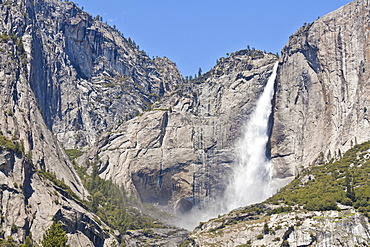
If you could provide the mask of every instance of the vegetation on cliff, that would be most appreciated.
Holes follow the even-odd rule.
[[[53,222],[53,223],[50,228],[46,231],[41,242],[42,247],[69,247],[71,246],[67,244],[68,239],[65,231],[64,231],[60,222]]]
[[[324,155],[320,155],[316,164],[303,171],[294,181],[282,189],[275,195],[266,201],[275,204],[283,203],[292,206],[296,205],[303,206],[304,209],[312,211],[334,210],[338,209],[337,203],[348,206],[352,206],[369,217],[370,205],[370,142],[366,142],[355,146],[349,150],[342,156],[339,151],[337,157],[327,157],[330,161],[326,163],[322,162]]]
[[[88,200],[84,202],[100,219],[106,223],[113,229],[119,231],[121,237],[125,234],[127,230],[147,229],[152,228],[165,227],[153,218],[142,213],[139,209],[134,206],[133,200],[128,197],[123,189],[111,181],[102,179],[99,176],[97,166],[94,164],[90,164],[92,169],[91,173],[89,175],[86,167],[80,167],[76,165],[75,158],[79,157],[82,153],[81,151],[74,149],[65,150],[66,152],[73,162],[78,173],[83,182],[85,187],[89,192],[91,196],[88,196]],[[98,218],[95,219],[100,222]]]
[[[223,246],[231,241],[242,246],[288,246],[293,243],[299,243],[303,246],[311,246],[315,243],[320,243],[328,238],[337,239],[330,242],[333,246],[341,246],[343,239],[349,240],[348,246],[366,246],[370,212],[370,141],[354,146],[342,155],[338,150],[332,157],[330,153],[325,158],[322,153],[313,165],[301,172],[293,181],[264,202],[237,209],[227,214],[200,224],[192,233],[191,238],[199,245]],[[324,236],[322,232],[323,227],[332,229]],[[248,235],[240,235],[239,232],[246,232]]]

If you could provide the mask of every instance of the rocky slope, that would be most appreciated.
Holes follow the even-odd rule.
[[[191,235],[192,241],[188,239],[188,243],[197,246],[314,246],[368,246],[370,239],[370,226],[369,221],[370,203],[369,198],[370,186],[368,182],[370,167],[370,141],[360,145],[356,145],[343,155],[334,157],[327,163],[318,163],[306,170],[292,182],[263,203],[235,210],[227,215],[221,216],[206,223],[201,223]]]
[[[200,205],[209,199],[221,196],[225,188],[230,168],[235,161],[234,149],[236,140],[249,116],[271,73],[273,65],[277,59],[275,55],[263,53],[259,51],[245,50],[238,52],[229,58],[221,58],[218,64],[208,73],[185,85],[152,106],[152,110],[124,123],[105,136],[99,144],[79,161],[83,166],[86,161],[98,163],[102,178],[112,180],[138,196],[144,202],[174,206],[177,211],[182,213],[188,211],[195,205]]]
[[[326,158],[347,150],[355,144],[367,141],[370,137],[370,125],[368,111],[370,96],[370,72],[368,68],[370,60],[369,16],[370,4],[367,0],[356,0],[331,13],[320,18],[311,24],[305,25],[292,35],[288,43],[283,49],[278,73],[274,112],[274,124],[271,139],[271,149],[276,177],[287,177],[297,175],[299,171],[313,163],[322,152]]]
[[[211,220],[198,226],[191,235],[192,240],[188,240],[188,246],[288,246],[292,247],[307,246],[367,246],[370,237],[370,233],[369,229],[370,225],[367,218],[352,209],[344,210],[340,212],[336,211],[327,211],[323,212],[315,211],[311,212],[307,211],[299,211],[279,213],[271,213],[276,206],[262,204],[254,206],[254,210],[246,208],[245,211],[238,210],[220,218]],[[270,213],[262,213],[266,211]]]
[[[32,235],[33,239],[37,241],[41,239],[44,232],[52,223],[53,219],[61,220],[69,236],[70,243],[74,246],[85,246],[94,242],[96,246],[109,245],[115,238],[103,230],[104,225],[99,224],[94,220],[96,216],[91,213],[79,202],[79,198],[84,198],[88,193],[83,186],[71,163],[54,136],[45,125],[29,83],[28,77],[29,73],[26,61],[28,57],[21,38],[15,34],[7,35],[23,24],[23,15],[17,4],[1,4],[0,13],[7,16],[1,17],[0,58],[0,148],[0,211],[1,217],[0,238],[12,237],[18,244],[23,242],[26,236]]]
[[[54,0],[17,0],[4,2],[0,0],[0,201],[1,209],[0,238],[12,237],[21,244],[29,234],[37,241],[54,220],[60,220],[68,234],[70,246],[107,246],[115,242],[113,232],[80,202],[89,196],[59,142],[66,148],[92,148],[77,161],[91,171],[91,165],[97,165],[100,177],[114,182],[143,202],[169,207],[179,214],[185,214],[194,207],[203,208],[217,200],[224,192],[232,166],[236,163],[235,145],[270,75],[277,56],[254,50],[243,50],[221,59],[211,71],[185,84],[175,64],[166,58],[150,59],[131,39],[127,39],[118,31],[79,9],[74,3]],[[292,178],[299,175],[310,165],[322,165],[323,161],[338,157],[353,145],[369,139],[368,103],[369,99],[369,17],[370,3],[366,0],[357,0],[299,29],[284,48],[280,59],[271,120],[271,137],[268,145],[267,156],[271,154],[275,178]],[[246,209],[236,211],[199,226],[187,242],[191,245],[211,245],[230,246],[241,245],[298,246],[359,245],[369,240],[369,223],[365,217],[354,210],[360,207],[345,207],[343,212],[333,211],[326,212],[308,211],[301,205],[296,205],[295,212],[277,212],[279,206],[261,203],[252,210]],[[129,244],[175,245],[187,237],[187,231],[164,229],[146,229],[138,231],[129,231],[121,238]]]
[[[169,91],[178,84],[182,84],[182,79],[172,62],[165,58],[150,59],[133,44],[121,37],[118,32],[80,10],[71,2],[49,1],[0,1],[0,176],[0,212],[1,216],[0,229],[0,240],[11,238],[18,244],[23,243],[27,235],[38,241],[54,220],[60,220],[68,235],[70,246],[110,246],[115,240],[114,232],[86,207],[81,201],[88,198],[89,194],[83,186],[72,164],[59,143],[55,134],[62,140],[72,132],[73,140],[70,145],[84,145],[97,136],[98,132],[112,124],[119,119],[133,116],[128,113],[148,107],[150,102]],[[98,118],[83,114],[92,110],[87,105],[96,102],[90,98],[99,97],[102,92],[114,95],[110,103],[120,105],[119,113],[115,114],[116,107],[101,107],[110,99],[106,97],[95,107],[105,109]],[[90,123],[102,120],[104,116],[110,117],[105,125],[91,124],[99,127],[90,127]],[[116,94],[121,95],[127,104],[121,103]],[[91,51],[94,46],[100,51]],[[61,138],[58,128],[64,133]],[[49,129],[56,130],[53,135]],[[129,106],[134,99],[133,107]],[[83,29],[88,33],[80,33]]]
[[[10,30],[22,38],[27,51],[30,55],[28,59],[29,81],[37,99],[47,125],[56,135],[65,148],[85,147],[94,143],[99,134],[135,116],[156,100],[183,83],[182,77],[177,69],[175,64],[165,58],[150,59],[131,39],[127,39],[117,30],[103,23],[100,17],[93,17],[80,9],[72,2],[67,2],[55,0],[23,1],[15,1],[24,15],[19,14],[23,23],[12,23],[14,30]]]

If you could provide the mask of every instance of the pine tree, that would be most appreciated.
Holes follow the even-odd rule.
[[[201,76],[202,75],[202,71],[201,67],[199,67],[198,74],[198,76]]]
[[[267,222],[265,222],[263,230],[263,234],[269,234],[270,230],[268,225]]]
[[[20,246],[25,247],[33,247],[34,246],[32,238],[30,236],[26,236],[25,241],[26,242],[22,245]]]
[[[70,247],[70,246],[66,244],[68,240],[66,233],[63,229],[61,224],[58,220],[58,222],[53,222],[53,223],[50,228],[46,231],[40,244],[44,247]]]
[[[346,183],[346,196],[353,201],[355,201],[356,196],[355,195],[354,184],[354,179],[353,175],[346,171],[345,175]]]

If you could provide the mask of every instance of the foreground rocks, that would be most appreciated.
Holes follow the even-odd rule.
[[[289,246],[293,247],[304,246],[366,246],[370,238],[370,226],[367,218],[361,214],[349,208],[340,212],[336,211],[319,212],[315,211],[311,212],[302,210],[298,210],[277,214],[266,213],[277,207],[272,205],[258,204],[253,210],[247,209],[234,211],[227,215],[209,221],[198,226],[190,236],[194,240],[189,242],[189,246],[237,246],[241,245],[246,246]]]
[[[237,141],[272,71],[273,64],[278,60],[277,56],[254,50],[243,50],[221,59],[212,70],[190,82],[185,82],[173,62],[165,58],[150,59],[132,40],[124,37],[121,33],[81,10],[74,3],[52,0],[1,2],[0,9],[0,154],[0,238],[12,237],[19,245],[30,235],[38,242],[53,220],[60,220],[67,232],[70,246],[110,246],[118,235],[80,202],[90,196],[62,148],[82,148],[87,151],[78,161],[81,166],[97,165],[101,178],[113,181],[142,202],[149,203],[184,216],[194,208],[202,208],[215,201],[223,195],[233,165],[238,161],[234,152]],[[369,2],[357,0],[340,9],[302,27],[291,37],[280,58],[271,121],[271,137],[268,146],[267,157],[271,154],[275,178],[290,179],[315,162],[337,157],[354,144],[368,140],[370,124],[368,120],[369,92]],[[263,204],[256,210],[239,210],[200,225],[188,239],[186,231],[177,229],[146,229],[128,232],[122,237],[125,243],[170,246],[182,244],[205,246],[209,245],[230,246],[242,245],[291,246],[347,246],[364,245],[369,238],[369,224],[367,218],[348,207],[342,211],[310,212],[296,208],[294,212],[269,213],[275,206]]]

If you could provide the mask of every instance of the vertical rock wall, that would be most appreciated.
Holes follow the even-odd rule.
[[[330,159],[345,151],[355,144],[369,140],[370,136],[369,106],[370,102],[370,59],[370,5],[368,0],[357,0],[309,24],[304,26],[291,36],[289,42],[283,49],[278,74],[278,78],[274,112],[274,124],[271,139],[272,157],[275,168],[275,176],[281,178],[296,175],[301,169],[313,164],[319,160]]]
[[[26,18],[23,25],[16,26],[18,30],[17,35],[22,36],[29,55],[29,81],[37,99],[47,126],[56,134],[59,141],[67,148],[81,148],[93,144],[101,132],[108,131],[118,124],[130,119],[149,107],[155,101],[183,83],[183,79],[174,63],[164,58],[151,59],[130,39],[126,39],[120,32],[80,9],[72,2],[36,0],[38,1],[26,1],[22,6]]]
[[[97,161],[102,178],[111,179],[136,195],[144,202],[173,206],[181,211],[190,210],[193,205],[203,206],[209,200],[217,198],[222,195],[229,178],[231,166],[235,163],[234,149],[244,124],[246,123],[272,71],[273,64],[277,59],[275,55],[249,50],[240,52],[228,58],[221,58],[218,64],[211,71],[191,82],[179,88],[178,92],[163,98],[163,100],[152,106],[153,110],[124,123],[103,138],[97,146],[90,151],[88,155],[79,159],[82,164],[87,160],[91,162]]]
[[[35,72],[31,69],[33,59],[41,58],[39,65],[43,67],[42,57],[38,57],[32,51],[32,33],[28,17],[30,13],[25,6],[32,3],[25,1],[0,3],[0,145],[0,238],[12,237],[19,244],[23,243],[26,236],[32,235],[33,240],[39,241],[55,219],[61,220],[70,238],[81,243],[73,246],[85,246],[97,240],[96,247],[113,242],[113,237],[103,231],[103,226],[95,222],[95,215],[90,212],[76,199],[78,197],[82,199],[88,194],[74,168],[55,137],[48,128],[39,109],[39,104],[31,87],[30,78],[37,78],[39,89],[47,92],[50,88],[45,83],[45,77],[30,75]],[[48,174],[68,185],[76,196],[66,192],[42,174]],[[52,92],[49,97],[55,96]],[[37,51],[40,47],[34,47]]]

